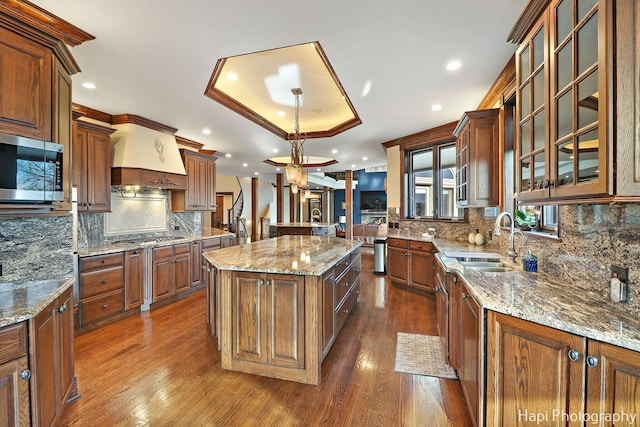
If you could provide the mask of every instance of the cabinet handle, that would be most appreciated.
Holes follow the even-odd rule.
[[[265,283],[266,286],[269,286],[271,284],[271,280],[269,279],[267,279]]]
[[[466,300],[467,299],[469,298],[469,295],[465,293],[462,293],[462,298]]]
[[[58,307],[57,312],[60,313],[64,313],[66,310],[67,309],[66,304],[61,305],[63,306]]]
[[[598,366],[599,361],[597,357],[589,355],[589,356],[586,357],[586,362],[589,367],[594,368]]]
[[[349,310],[348,309],[344,309],[343,312],[343,313],[348,314],[349,314]]]
[[[576,361],[578,360],[580,356],[580,352],[574,349],[571,349],[568,353],[568,358],[572,361]]]
[[[104,284],[108,283],[108,280],[107,279],[103,279],[102,282]]]
[[[105,309],[109,308],[108,307],[108,304],[103,304],[102,308]]]
[[[106,260],[102,259],[104,260],[101,260],[101,263],[104,264],[106,263]]]
[[[24,380],[29,380],[31,376],[31,373],[27,368],[20,373],[20,377]]]
[[[545,188],[545,189],[549,187],[550,183],[548,179],[545,179],[542,184],[543,188]]]
[[[438,286],[435,286],[434,288],[434,292],[438,293],[439,291],[440,293],[440,290]]]
[[[264,284],[264,280],[260,279],[257,281],[257,285],[261,286],[262,285]]]

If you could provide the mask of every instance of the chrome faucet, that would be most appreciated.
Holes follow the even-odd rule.
[[[494,236],[501,236],[501,224],[503,217],[507,217],[510,221],[510,234],[509,239],[510,245],[508,250],[508,254],[514,263],[519,255],[515,249],[515,235],[518,234],[521,236],[522,248],[524,251],[525,240],[526,238],[523,233],[519,230],[515,228],[515,223],[513,217],[510,213],[505,211],[506,212],[502,212],[497,216],[494,229]]]

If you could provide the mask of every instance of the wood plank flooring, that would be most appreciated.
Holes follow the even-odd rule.
[[[361,301],[348,320],[322,365],[322,382],[319,387],[222,370],[218,348],[207,338],[205,322],[205,292],[200,291],[170,305],[120,320],[112,324],[75,338],[75,368],[81,397],[66,407],[60,425],[67,426],[420,426],[472,426],[458,381],[398,373],[394,372],[396,332],[436,335],[435,305],[432,299],[391,286],[385,276],[372,275],[373,253],[366,247],[362,255]]]

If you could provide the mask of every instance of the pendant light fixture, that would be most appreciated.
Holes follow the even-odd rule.
[[[292,193],[297,193],[298,189],[302,189],[306,187],[308,183],[308,178],[307,174],[304,170],[304,153],[303,146],[306,139],[300,132],[299,117],[300,102],[299,98],[303,93],[301,88],[292,88],[291,91],[295,96],[294,117],[294,134],[289,136],[289,141],[291,145],[291,155],[290,162],[285,168],[288,183],[291,187]]]

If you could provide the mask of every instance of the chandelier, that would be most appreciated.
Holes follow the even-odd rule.
[[[308,183],[308,176],[304,169],[304,155],[303,146],[306,139],[300,132],[299,119],[299,108],[300,110],[299,98],[303,93],[301,88],[292,88],[291,91],[295,97],[294,122],[294,135],[290,134],[288,138],[291,145],[291,155],[290,162],[285,168],[287,180],[291,188],[292,193],[296,194],[298,190],[306,187]]]

